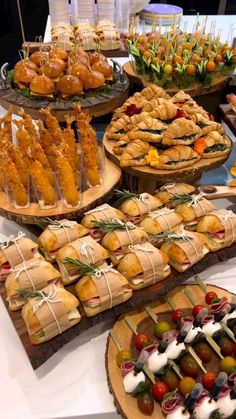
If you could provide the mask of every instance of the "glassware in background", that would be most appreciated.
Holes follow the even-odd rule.
[[[81,154],[82,170],[84,174],[84,179],[86,187],[87,190],[87,188],[96,187],[101,187],[104,181],[105,163],[105,155],[103,143],[99,142],[98,149],[98,151],[95,156],[95,161],[91,162],[92,164],[89,163],[87,159],[82,150]]]
[[[69,4],[68,0],[49,0],[49,12],[51,20],[51,26],[54,26],[60,23],[70,24],[69,8]]]
[[[129,25],[130,5],[130,0],[116,0],[116,13],[115,11],[116,19],[116,25],[119,32],[124,33],[128,33],[129,29]]]
[[[72,24],[76,24],[80,21],[88,20],[91,25],[95,25],[95,1],[93,0],[71,0],[72,16]]]
[[[64,167],[59,171],[57,173],[57,182],[60,198],[65,208],[79,208],[81,205],[81,172],[77,171],[73,173],[72,171],[68,171],[68,167]]]
[[[38,174],[34,168],[34,174],[31,179],[32,183],[32,190],[31,194],[34,194],[34,199],[36,199],[41,209],[47,209],[56,208],[58,203],[58,195],[57,182],[56,175],[57,174],[53,173],[54,181],[54,185],[52,186],[45,178],[41,177],[39,171]]]
[[[24,184],[25,185],[21,184],[20,188],[19,185],[10,180],[4,173],[1,178],[3,183],[3,188],[5,192],[10,205],[12,206],[16,209],[29,208],[30,204],[30,182],[29,175],[25,174]]]
[[[98,21],[100,21],[106,19],[111,21],[114,22],[115,16],[115,0],[97,0],[97,7]],[[123,0],[118,0],[121,1]]]

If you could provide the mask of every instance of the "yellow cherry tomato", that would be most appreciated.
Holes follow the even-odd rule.
[[[172,66],[173,65],[167,64],[164,66],[164,73],[167,74],[171,74],[173,69]]]

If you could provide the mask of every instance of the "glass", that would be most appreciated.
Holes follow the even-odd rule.
[[[24,186],[22,182],[21,187],[17,184],[13,182],[4,174],[2,178],[3,180],[3,189],[4,189],[7,196],[7,198],[11,206],[12,206],[16,209],[29,208],[30,204],[30,182],[29,175],[25,173],[23,181],[24,183]]]
[[[71,168],[67,168],[70,172],[63,170],[57,172],[57,182],[60,198],[65,208],[79,208],[81,205],[81,171],[71,172]]]
[[[58,201],[58,191],[56,178],[56,174],[54,172],[53,174],[53,185],[43,179],[33,179],[32,177],[32,187],[34,194],[35,197],[41,209],[49,209],[57,207]]]
[[[87,188],[94,187],[100,187],[103,183],[104,179],[105,161],[105,156],[104,147],[102,142],[100,143],[99,141],[98,147],[98,151],[95,156],[95,160],[88,162],[88,159],[84,158],[83,150],[82,149],[81,156],[82,171],[84,174],[84,178]]]

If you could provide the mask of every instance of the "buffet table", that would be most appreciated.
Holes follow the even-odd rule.
[[[63,348],[41,367],[34,372],[32,368],[1,299],[0,300],[0,337],[1,343],[0,348],[1,370],[0,374],[1,414],[1,419],[11,419],[15,418],[24,419],[91,418],[95,417],[105,419],[121,417],[116,414],[112,398],[109,392],[106,380],[104,358],[107,335],[112,324],[108,322],[100,324],[72,341]],[[206,270],[201,276],[207,283],[222,287],[232,292],[236,292],[235,277],[235,267],[236,257],[226,262]],[[213,177],[216,183],[224,183],[230,177],[228,170],[225,166],[212,173],[203,177],[202,183],[213,183]],[[217,20],[217,26],[222,27],[222,40],[226,40],[230,24],[235,21],[235,16],[211,16],[208,20],[208,26],[212,20]],[[15,223],[0,218],[0,241],[10,234],[15,234],[20,230],[24,230]],[[197,17],[189,16],[182,19],[188,21],[188,28],[191,29]],[[234,205],[230,202],[223,202],[219,200],[217,206],[226,205],[235,211]],[[49,39],[50,27],[50,19],[48,19],[45,41]],[[128,58],[118,59],[120,63],[126,62]],[[235,158],[232,153],[229,165]],[[230,134],[231,139],[235,142],[235,138]],[[5,112],[0,109],[0,116]],[[200,17],[203,22],[204,17]]]

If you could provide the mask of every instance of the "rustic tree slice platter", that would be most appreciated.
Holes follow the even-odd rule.
[[[64,122],[65,118],[64,119],[65,114],[74,114],[73,103],[72,101],[62,101],[32,100],[20,94],[10,86],[8,88],[0,89],[0,104],[3,108],[8,109],[12,106],[13,113],[17,113],[23,107],[27,113],[31,115],[33,119],[43,119],[46,117],[40,113],[40,109],[49,106],[53,114],[60,122]],[[110,92],[106,93],[102,93],[82,99],[80,103],[83,111],[90,114],[93,117],[97,117],[105,115],[111,112],[118,107],[121,106],[128,97],[129,87],[129,78],[124,74],[123,79],[122,83],[118,75],[117,75]]]
[[[229,76],[222,76],[217,78],[212,82],[211,86],[207,87],[197,85],[187,88],[181,90],[185,90],[184,91],[192,96],[200,96],[208,94],[214,92],[218,91],[224,88],[230,83],[231,77]],[[137,74],[134,68],[132,61],[129,61],[123,65],[123,69],[130,79],[136,83],[140,84],[145,87],[153,83],[146,80],[144,76]],[[172,88],[168,88],[164,90],[172,96],[177,93],[181,89],[177,87]]]
[[[98,323],[107,320],[116,320],[119,315],[141,308],[145,305],[153,303],[159,298],[166,296],[168,292],[172,290],[177,286],[182,284],[188,279],[200,273],[213,265],[227,260],[236,256],[236,242],[228,248],[222,249],[217,252],[208,254],[199,262],[183,273],[179,273],[171,268],[171,275],[162,281],[145,289],[135,291],[131,299],[121,304],[90,318],[86,317],[80,305],[81,320],[78,324],[47,342],[40,345],[33,346],[30,341],[25,324],[21,316],[21,311],[13,312],[9,311],[4,283],[0,281],[0,294],[19,337],[24,347],[34,370],[38,368],[67,343],[73,340],[76,336],[80,335],[85,331],[94,326]],[[66,288],[73,293],[73,285]]]
[[[167,170],[155,169],[149,166],[133,167],[126,167],[121,169],[126,173],[126,180],[131,191],[140,193],[145,192],[154,193],[157,188],[167,183],[178,182],[194,183],[197,179],[201,177],[203,173],[214,169],[222,165],[228,158],[231,152],[233,144],[231,140],[231,147],[228,153],[224,156],[208,159],[202,159],[191,166],[182,169],[172,170]],[[106,134],[103,141],[106,153],[109,159],[119,166],[120,166],[120,156],[113,153],[113,148],[116,142],[116,141],[107,139]]]
[[[112,197],[115,187],[116,189],[120,185],[122,173],[120,169],[113,163],[106,158],[105,159],[104,183],[99,187],[91,187],[82,193],[81,202],[81,206],[75,209],[71,208],[65,208],[60,201],[56,208],[48,209],[41,209],[37,203],[31,203],[30,208],[19,209],[15,209],[9,202],[5,193],[0,191],[0,215],[10,220],[23,224],[37,224],[40,217],[49,217],[53,219],[63,219],[61,218],[74,219],[82,215],[87,211],[106,202]]]
[[[117,349],[110,335],[108,336],[105,360],[107,379],[110,392],[113,396],[114,400],[114,404],[119,414],[126,419],[143,419],[147,417],[140,412],[138,408],[136,399],[125,393],[121,374],[116,362]],[[117,336],[121,344],[121,349],[133,350],[134,346],[133,341],[133,333],[126,323],[123,316],[114,324],[112,329]],[[146,333],[150,336],[150,332],[154,324],[145,311],[137,311],[128,315],[138,327],[138,331]],[[178,309],[191,309],[192,306],[184,292],[184,287],[178,287],[169,295]],[[153,302],[150,306],[157,315],[160,320],[165,320],[170,321],[171,313],[171,308],[168,304],[165,299]],[[197,304],[205,305],[204,294],[197,285],[187,285],[191,294],[195,299]],[[219,297],[225,296],[230,303],[232,300],[232,294],[226,290],[218,287],[209,285],[206,290],[216,292]],[[154,402],[154,413],[149,417],[153,418],[164,419],[165,417],[163,414],[159,403]],[[209,371],[213,371],[216,369],[217,357],[213,354],[213,359],[210,365]]]
[[[221,115],[222,118],[229,127],[235,136],[236,134],[236,113],[234,112],[229,104],[220,104],[219,107]]]

